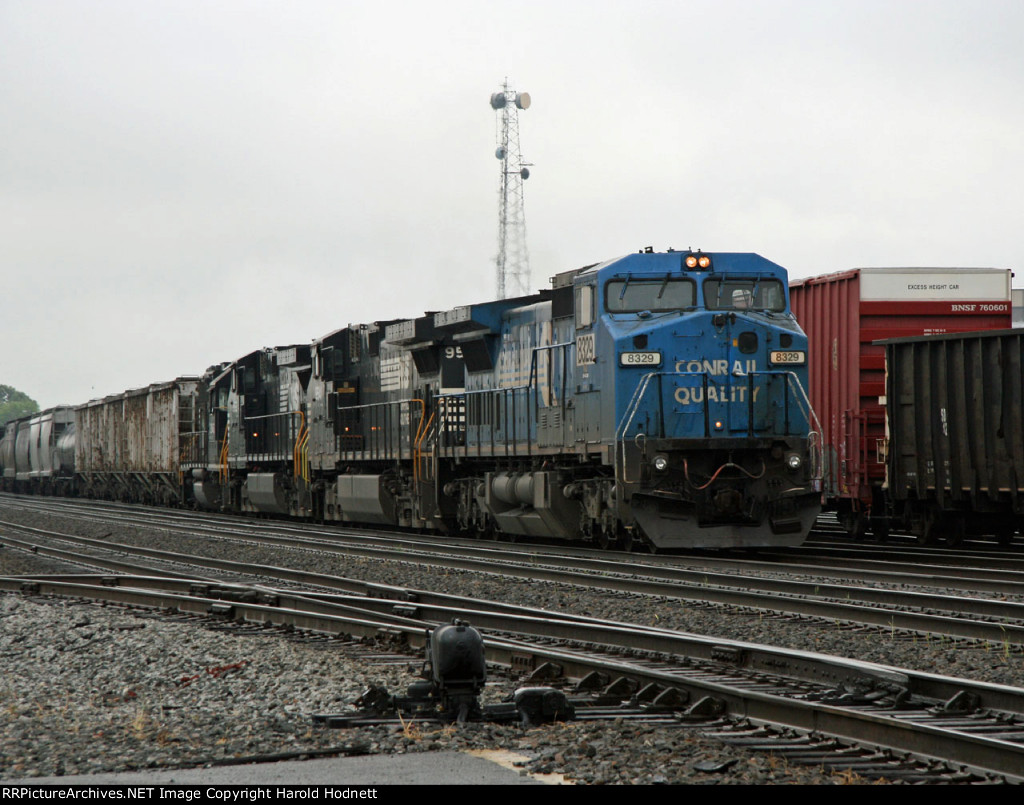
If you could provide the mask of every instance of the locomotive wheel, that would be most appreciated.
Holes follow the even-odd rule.
[[[481,538],[497,541],[501,539],[501,534],[494,520],[488,516],[486,525],[481,533]]]
[[[888,517],[874,517],[870,519],[871,529],[877,541],[882,542],[886,541],[890,533],[890,521]]]
[[[614,550],[620,548],[625,531],[617,521],[611,525],[606,523],[598,525],[596,539],[599,547],[604,550]]]
[[[467,521],[466,533],[470,538],[479,539],[483,537],[485,529],[481,525],[482,519],[479,510],[479,506],[474,500],[470,506]]]

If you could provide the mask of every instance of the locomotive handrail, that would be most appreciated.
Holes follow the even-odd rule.
[[[391,424],[388,420],[388,411],[392,408],[406,405],[419,404],[421,409],[420,420],[413,435],[410,424],[409,451],[409,459],[415,458],[416,445],[415,440],[423,431],[424,419],[426,406],[424,400],[417,398],[407,398],[400,400],[391,400],[347,406],[336,406],[334,410],[335,415],[341,412],[356,412],[366,410],[371,414],[371,419],[373,413],[383,411],[385,421],[383,425],[371,424],[371,434],[376,434],[378,430],[383,432],[384,441],[387,442],[392,430]],[[342,450],[340,440],[343,435],[335,431],[335,439],[339,453],[356,453],[356,449],[348,449]],[[397,447],[397,461],[405,458],[401,436],[400,432]],[[379,437],[374,437],[373,448],[377,449]],[[337,418],[331,425],[337,425]],[[410,410],[410,423],[412,418],[412,414]]]
[[[809,451],[812,459],[811,478],[820,481],[822,477],[824,459],[823,455],[822,438],[823,429],[807,393],[802,384],[798,375],[792,371],[788,372],[806,404],[806,410],[800,403],[801,397],[797,397],[797,402],[809,425],[813,422],[813,426],[809,431],[807,436]]]
[[[566,347],[575,347],[575,341],[569,341],[551,344],[541,345],[532,347],[531,366],[528,383],[524,388],[533,389],[532,397],[534,401],[534,407],[539,408],[536,397],[540,390],[539,379],[539,369],[537,363],[537,352],[550,351],[561,348],[562,363],[561,382],[561,393],[558,397],[560,407],[564,405],[566,381]],[[553,363],[548,368],[549,375],[552,373]],[[548,381],[548,387],[552,386],[550,375]]]
[[[425,418],[426,407],[425,400],[418,398],[409,398],[408,403],[419,403],[421,407],[421,414],[420,419],[414,439],[414,443],[417,447],[429,428],[430,422]]]
[[[516,395],[528,397],[532,387],[529,383],[524,385],[496,388],[464,390],[436,395],[438,401],[459,398],[466,398],[467,434],[463,454],[469,457],[469,445],[468,430],[471,426],[469,422],[469,414],[471,410],[469,399],[489,395],[495,399],[502,399],[506,402],[502,407],[502,429],[507,434],[502,441],[505,448],[505,456],[518,455],[517,449],[519,433],[516,424]],[[530,455],[530,427],[529,414],[531,410],[527,407],[527,426],[526,431],[527,455]],[[481,439],[476,439],[476,454],[480,455],[483,445]],[[495,427],[491,425],[491,449],[494,450],[494,437]],[[511,409],[511,429],[509,425],[509,409]],[[510,453],[510,442],[513,446],[514,452]],[[507,403],[511,399],[511,406]]]
[[[309,441],[311,437],[311,433],[307,426],[307,428],[304,439],[303,438],[301,453],[300,457],[304,481],[308,484],[310,480],[309,447]]]
[[[632,396],[615,435],[616,448],[614,453],[615,459],[615,478],[621,478],[623,483],[637,483],[626,478],[625,473],[626,464],[624,436],[637,412],[652,378],[663,373],[651,372],[644,375],[635,388]],[[621,445],[622,455],[621,467],[619,460],[619,445]]]
[[[436,411],[432,411],[424,424],[422,416],[413,446],[413,478],[414,482],[418,482],[420,475],[420,463],[422,459],[422,443],[429,434],[435,418]]]
[[[527,456],[533,452],[532,423],[537,420],[540,406],[538,396],[541,387],[539,381],[538,353],[560,350],[562,359],[560,389],[555,389],[556,405],[547,407],[565,408],[567,380],[567,348],[575,348],[575,342],[568,341],[532,347],[528,383],[513,386],[479,389],[470,389],[436,395],[436,399],[444,412],[442,416],[446,424],[448,414],[454,411],[457,416],[464,416],[466,437],[461,444],[444,444],[452,456],[461,445],[465,457],[469,458],[470,442],[473,440],[478,456],[484,448],[483,439],[470,440],[469,436],[470,428],[480,427],[482,423],[472,424],[473,415],[484,409],[474,403],[476,399],[487,396],[494,400],[502,399],[500,428],[492,422],[490,428],[490,448],[495,451],[495,430],[503,431],[505,436],[502,440],[506,456],[519,455],[520,436],[525,446]],[[521,397],[525,402],[525,433],[519,434],[517,400]],[[448,401],[461,401],[461,407],[447,405]],[[553,372],[553,360],[548,372]]]
[[[247,422],[257,420],[268,419],[276,417],[295,415],[302,415],[302,410],[293,410],[291,411],[283,411],[270,414],[247,416],[243,417],[243,421]]]
[[[293,448],[293,477],[308,482],[309,478],[308,463],[302,459],[305,457],[303,451],[309,439],[309,430],[306,423],[304,411],[299,410],[290,413],[297,413],[300,417],[300,427]]]
[[[230,428],[225,428],[221,444],[219,455],[219,476],[222,483],[226,483],[229,479],[230,473],[228,466],[229,454],[229,438]]]
[[[245,442],[245,455],[247,461],[285,461],[287,453],[291,452],[291,457],[294,467],[294,477],[299,478],[301,474],[297,465],[296,448],[305,428],[305,416],[301,410],[292,410],[260,415],[242,417],[243,430]],[[271,434],[251,431],[251,427],[260,423],[268,423],[272,425],[276,419],[278,431]],[[296,416],[299,423],[296,428]]]
[[[413,441],[411,450],[413,461],[413,480],[415,484],[418,480],[419,476],[419,467],[421,459],[421,443],[428,433],[433,416],[433,411],[429,420],[426,416],[426,405],[425,400],[418,398],[410,398],[408,401],[410,405],[413,403],[419,403],[421,410],[420,418]]]

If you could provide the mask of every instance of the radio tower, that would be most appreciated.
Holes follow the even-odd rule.
[[[530,294],[530,272],[526,236],[523,183],[529,176],[528,164],[522,161],[519,144],[518,110],[529,108],[531,101],[528,93],[519,93],[509,89],[507,77],[501,91],[491,95],[490,104],[499,114],[497,120],[497,148],[494,154],[501,163],[501,177],[499,195],[499,222],[497,266],[497,295],[500,300]]]

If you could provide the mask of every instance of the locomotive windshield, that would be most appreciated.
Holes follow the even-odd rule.
[[[706,280],[703,285],[705,305],[710,310],[749,310],[779,312],[784,312],[786,308],[785,293],[781,282],[777,280],[732,279],[724,280],[716,278]]]
[[[624,280],[612,280],[606,284],[606,310],[611,313],[616,313],[672,311],[696,306],[696,287],[694,282],[689,279],[666,277],[655,279],[646,278],[641,280],[628,277]]]

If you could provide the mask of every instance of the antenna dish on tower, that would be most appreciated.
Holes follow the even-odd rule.
[[[519,93],[509,89],[507,78],[502,91],[490,96],[490,107],[499,112],[498,122],[496,158],[501,161],[501,180],[499,192],[499,250],[496,258],[497,272],[497,298],[504,299],[530,294],[530,271],[526,240],[523,182],[530,176],[530,171],[522,159],[519,148],[518,110],[529,109],[532,97],[526,92]]]

